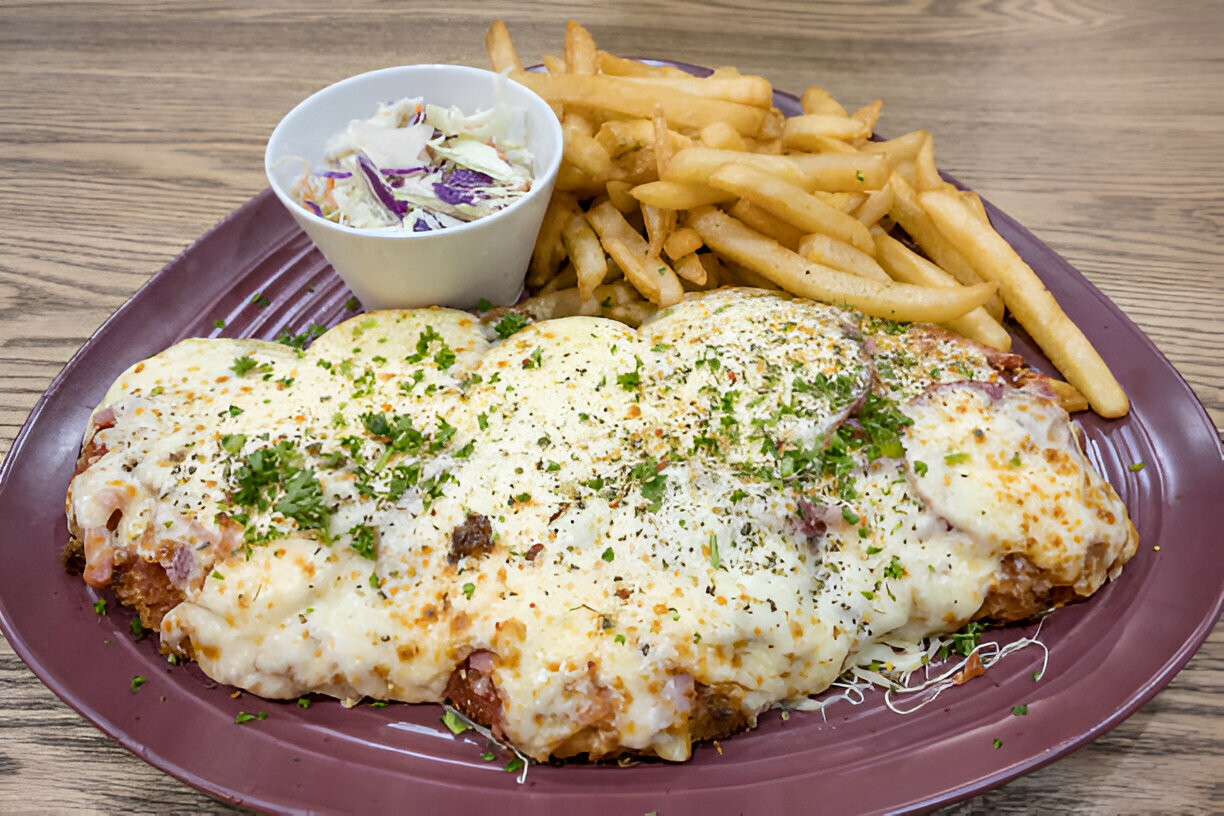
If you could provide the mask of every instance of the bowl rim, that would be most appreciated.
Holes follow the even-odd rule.
[[[400,240],[424,240],[468,232],[501,218],[541,193],[545,186],[551,191],[561,164],[564,145],[564,134],[560,121],[553,113],[548,103],[534,91],[510,77],[506,72],[497,72],[475,66],[446,63],[420,63],[384,67],[348,76],[320,88],[301,100],[282,116],[269,135],[265,146],[264,165],[265,175],[271,190],[297,220],[347,235]],[[303,206],[286,190],[273,173],[273,168],[290,159],[299,158],[309,167],[305,158],[286,155],[272,159],[272,149],[274,141],[288,120],[324,94],[378,75],[431,72],[440,71],[490,77],[505,83],[512,83],[550,112],[543,119],[554,133],[557,149],[542,171],[533,174],[531,190],[525,195],[493,213],[466,223],[437,230],[414,232],[396,226],[376,227],[357,227],[338,223],[322,217]]]

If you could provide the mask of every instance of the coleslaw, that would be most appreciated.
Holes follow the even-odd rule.
[[[445,108],[425,103],[421,98],[407,98],[381,105],[370,119],[351,121],[347,128],[327,141],[322,169],[308,168],[292,192],[301,206],[330,221],[358,228],[397,228],[418,233],[461,225],[492,214],[512,204],[532,189],[532,155],[525,145],[525,110],[504,104],[468,115],[455,107]]]

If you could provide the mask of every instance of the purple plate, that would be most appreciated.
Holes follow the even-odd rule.
[[[1089,455],[1124,498],[1141,536],[1140,550],[1117,583],[1047,619],[1040,636],[1049,649],[1048,670],[1038,683],[1031,678],[1042,657],[1036,648],[1014,653],[981,678],[945,693],[937,703],[905,717],[890,712],[875,693],[859,706],[839,703],[820,713],[766,714],[757,729],[714,746],[700,746],[686,765],[648,762],[625,768],[571,764],[532,767],[525,780],[481,759],[484,741],[470,732],[456,738],[440,723],[441,707],[431,705],[343,708],[334,701],[318,700],[308,709],[245,695],[235,699],[192,666],[168,666],[151,638],[137,642],[129,632],[130,614],[112,602],[107,617],[93,611],[98,594],[61,569],[59,554],[67,536],[62,504],[88,415],[124,368],[185,336],[275,337],[342,320],[350,293],[268,190],[230,215],[154,277],[111,317],[71,360],[35,407],[0,469],[0,514],[7,530],[0,573],[0,623],[13,648],[51,689],[90,721],[148,763],[220,799],[272,811],[358,812],[380,810],[461,813],[703,814],[729,812],[803,812],[814,802],[832,802],[836,811],[866,813],[927,808],[971,796],[1057,759],[1115,726],[1165,686],[1206,638],[1222,610],[1224,572],[1201,568],[1216,563],[1224,458],[1215,428],[1183,379],[1143,333],[1069,264],[1014,221],[987,204],[994,225],[1036,271],[1110,364],[1132,400],[1131,414],[1120,421],[1081,415]],[[1048,362],[1017,329],[1015,349],[1040,370],[1051,371]],[[267,712],[267,719],[236,724],[238,712]],[[793,113],[797,100],[778,93],[778,107]],[[148,680],[136,693],[130,687],[137,674]],[[1017,704],[1028,705],[1028,716],[1010,715]],[[262,308],[251,300],[259,292],[271,303]]]

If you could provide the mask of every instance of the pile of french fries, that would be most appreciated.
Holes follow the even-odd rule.
[[[521,306],[540,319],[570,314],[598,314],[636,325],[656,310],[678,302],[686,292],[732,285],[771,288],[893,320],[935,323],[993,348],[1006,351],[1012,341],[1001,323],[1006,309],[1029,333],[1072,387],[1061,389],[1064,404],[1110,417],[1124,416],[1129,408],[1126,395],[1095,349],[1025,262],[993,228],[979,198],[944,181],[936,167],[932,135],[923,129],[885,140],[872,140],[881,101],[850,113],[820,87],[807,88],[801,99],[803,114],[786,117],[774,105],[770,82],[726,67],[699,78],[672,66],[643,63],[598,50],[590,32],[572,20],[567,24],[563,57],[544,56],[544,72],[526,72],[503,23],[495,20],[485,39],[492,67],[535,91],[552,105],[564,128],[564,155],[556,186],[534,249],[526,283],[533,297]]]

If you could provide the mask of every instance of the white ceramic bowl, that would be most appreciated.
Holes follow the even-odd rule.
[[[347,78],[317,92],[288,112],[272,133],[265,153],[265,170],[273,190],[366,309],[409,308],[432,305],[470,308],[483,298],[498,306],[512,303],[519,297],[533,244],[553,189],[562,154],[562,130],[554,113],[543,99],[517,82],[483,69],[456,65],[426,64],[386,68]],[[321,169],[327,139],[344,130],[353,119],[367,119],[375,113],[379,104],[409,97],[422,97],[425,102],[445,107],[456,106],[466,114],[493,107],[500,98],[526,111],[526,142],[534,161],[534,180],[529,193],[496,213],[456,227],[417,233],[396,229],[360,229],[330,222],[303,207],[290,193],[304,170],[301,162],[281,160],[296,156]]]

